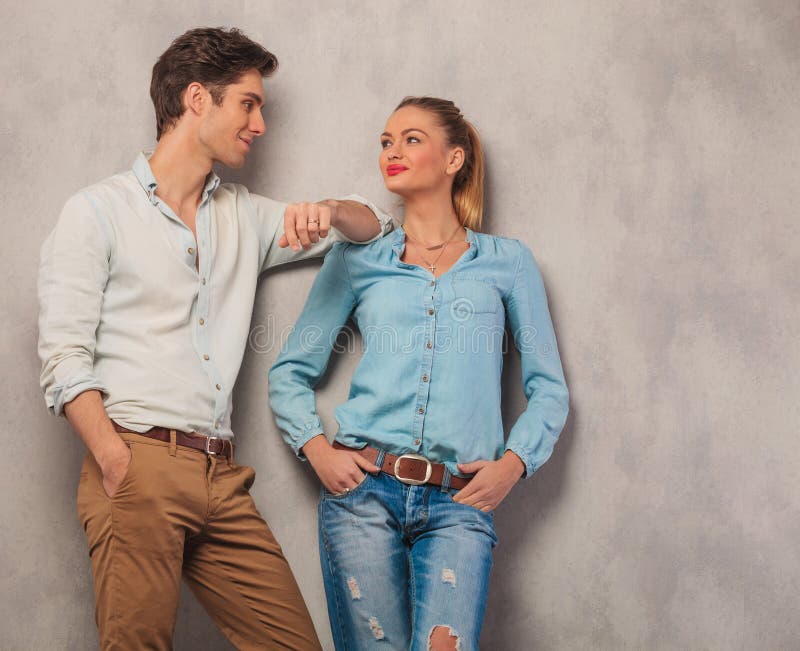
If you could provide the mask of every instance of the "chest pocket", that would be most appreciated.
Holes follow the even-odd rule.
[[[455,277],[452,282],[452,301],[449,307],[451,317],[457,321],[465,321],[474,315],[483,314],[492,314],[498,311],[500,296],[490,279]]]

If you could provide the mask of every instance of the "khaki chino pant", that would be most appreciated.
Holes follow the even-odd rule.
[[[87,453],[81,473],[78,494],[78,512],[88,540],[94,580],[96,618],[103,650],[171,649],[181,576],[218,626],[238,649],[273,649],[320,650],[320,645],[302,596],[282,551],[248,494],[255,477],[254,470],[202,452],[132,434],[121,434],[133,454],[128,471],[112,499],[107,496],[102,485],[102,474],[92,455]]]

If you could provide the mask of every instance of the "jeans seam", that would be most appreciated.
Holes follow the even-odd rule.
[[[406,547],[406,559],[409,575],[409,585],[411,593],[410,597],[411,615],[411,630],[414,631],[416,616],[416,585],[414,567],[411,556],[411,551],[410,547]]]
[[[325,523],[324,514],[324,510],[326,506],[326,500],[320,500],[320,512],[319,514],[326,552],[326,561],[328,564],[328,568],[333,581],[333,593],[336,609],[336,621],[338,629],[339,637],[344,643],[346,650],[347,646],[347,641],[346,630],[342,620],[342,609],[336,572],[331,551],[330,542]]]

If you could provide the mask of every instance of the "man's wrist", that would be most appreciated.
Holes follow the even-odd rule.
[[[121,459],[127,458],[127,446],[119,435],[114,431],[112,436],[110,434],[107,440],[100,449],[93,451],[93,454],[97,463],[104,475],[108,469]]]
[[[330,209],[331,213],[330,218],[330,225],[333,227],[338,227],[341,218],[340,211],[340,207],[341,203],[334,199],[326,199],[318,203],[326,206]]]

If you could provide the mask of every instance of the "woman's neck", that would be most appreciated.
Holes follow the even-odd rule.
[[[422,240],[427,243],[436,242],[442,242],[452,237],[454,229],[458,226],[459,222],[451,201],[449,195],[445,200],[432,198],[408,199],[404,202],[405,208],[405,213],[403,225],[405,231],[412,236]]]

